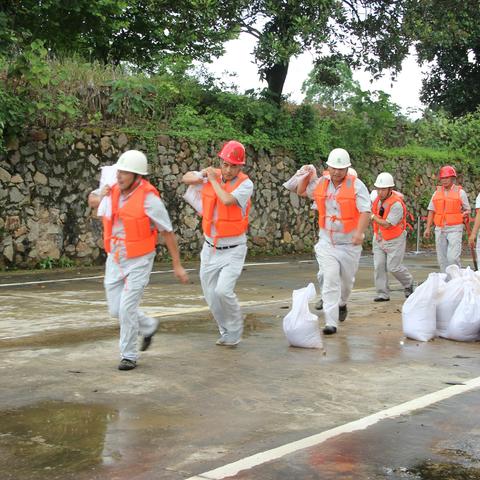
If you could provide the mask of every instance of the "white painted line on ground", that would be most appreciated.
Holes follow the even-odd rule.
[[[0,284],[0,287],[19,286],[31,285],[38,284],[55,283],[75,281],[85,280],[100,279],[104,278],[104,275],[97,275],[99,276],[81,277],[77,277],[62,279],[35,281],[18,283]],[[151,274],[173,273],[173,270],[165,270],[163,271],[152,271]],[[196,271],[196,269],[184,269],[187,271]]]
[[[0,287],[25,286],[28,285],[42,284],[55,283],[75,281],[85,280],[100,279],[104,278],[104,275],[98,275],[96,276],[85,277],[58,279],[26,282],[12,283],[0,284]],[[248,263],[244,264],[245,267],[250,266],[282,265],[296,262],[290,262],[286,261],[284,262],[266,262]],[[160,271],[152,271],[151,274],[158,274],[173,273],[173,270],[164,270]],[[197,269],[184,269],[188,272],[197,271]]]
[[[383,420],[404,415],[457,395],[480,387],[480,376],[466,382],[462,385],[454,385],[412,400],[340,426],[270,450],[264,451],[204,473],[189,478],[186,480],[218,480],[238,474],[240,471],[249,469],[303,449],[315,446],[338,435],[362,430]]]

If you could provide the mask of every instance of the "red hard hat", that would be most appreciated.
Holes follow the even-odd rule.
[[[237,141],[231,140],[224,144],[221,150],[218,155],[221,159],[229,163],[236,165],[245,165],[245,148],[241,143]]]
[[[457,177],[455,176],[457,176],[455,168],[447,165],[448,166],[445,166],[441,167],[439,174],[439,178]]]

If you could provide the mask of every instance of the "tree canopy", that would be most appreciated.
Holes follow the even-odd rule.
[[[442,108],[454,116],[459,116],[476,110],[480,104],[480,5],[478,0],[424,0],[420,2],[413,2],[409,7],[407,26],[411,40],[415,42],[419,63],[430,66],[423,81],[421,100],[434,109]]]
[[[222,2],[206,0],[65,0],[4,0],[0,6],[0,26],[4,27],[0,36],[0,46],[4,52],[9,48],[13,50],[34,40],[42,40],[47,49],[57,55],[76,53],[89,60],[99,60],[105,63],[117,64],[123,61],[147,70],[154,70],[159,58],[170,55],[206,60],[223,52],[223,43],[235,34],[235,25],[222,15]]]

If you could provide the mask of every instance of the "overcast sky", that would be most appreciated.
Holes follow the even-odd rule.
[[[414,56],[412,55],[404,61],[402,71],[392,85],[388,74],[380,80],[370,83],[371,76],[367,72],[355,71],[354,76],[364,90],[382,90],[391,95],[392,101],[400,106],[406,115],[409,109],[419,109],[424,108],[419,99],[419,93],[421,86],[421,69],[417,66]],[[256,67],[253,60],[252,52],[256,41],[251,35],[241,34],[239,39],[230,41],[226,45],[226,53],[220,58],[207,66],[208,70],[217,75],[221,75],[225,70],[238,76],[231,82],[236,84],[241,92],[248,89],[264,88],[266,84],[259,81]],[[290,99],[297,103],[302,101],[301,86],[313,67],[312,56],[309,52],[291,60],[283,94],[290,94]],[[420,113],[409,115],[413,117],[419,117]]]

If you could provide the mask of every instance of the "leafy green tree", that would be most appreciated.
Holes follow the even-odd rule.
[[[400,70],[401,62],[408,52],[408,38],[403,34],[404,2],[399,0],[262,0],[245,1],[245,5],[238,12],[241,31],[251,34],[258,40],[254,53],[260,76],[267,82],[269,93],[279,103],[291,58],[309,50],[314,57],[318,69],[323,63],[327,68],[340,56],[352,66],[363,65],[375,75],[387,68]]]
[[[480,5],[478,0],[422,0],[409,4],[406,24],[409,36],[415,42],[419,63],[430,67],[423,82],[421,100],[435,110],[442,108],[456,117],[476,110],[480,104]]]
[[[314,103],[327,108],[338,109],[346,108],[349,104],[349,99],[358,94],[361,90],[360,85],[353,77],[352,71],[345,61],[341,59],[333,57],[314,66],[307,79],[302,86],[302,91],[305,95],[305,101],[308,103]]]
[[[23,44],[27,44],[34,40],[42,40],[49,51],[55,54],[79,54],[90,60],[98,60],[115,64],[125,61],[137,66],[154,70],[161,56],[179,56],[207,60],[213,55],[219,55],[223,50],[223,43],[234,35],[235,25],[223,16],[222,2],[207,0],[56,0],[3,0],[0,4],[0,26],[4,26],[0,41],[4,50],[8,45],[14,50]]]

